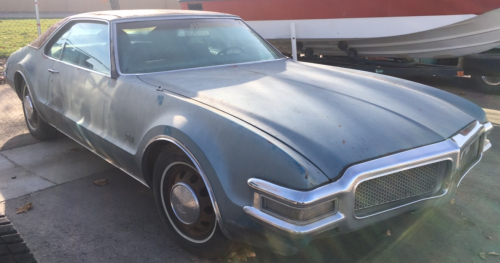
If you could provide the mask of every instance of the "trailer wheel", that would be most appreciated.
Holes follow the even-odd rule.
[[[500,94],[500,77],[484,76],[477,76],[473,75],[472,78],[476,85],[476,89],[483,93],[488,94]]]
[[[306,48],[306,51],[305,49],[304,53],[307,59],[308,58],[313,58],[314,56],[314,50],[311,48]]]

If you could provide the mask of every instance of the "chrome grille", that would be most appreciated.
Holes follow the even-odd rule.
[[[399,172],[362,182],[357,186],[355,194],[355,210],[359,210],[408,198],[433,192],[440,186],[442,177],[446,171],[446,161],[444,161]]]

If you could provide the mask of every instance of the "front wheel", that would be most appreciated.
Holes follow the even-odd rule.
[[[216,215],[208,188],[200,174],[189,159],[184,155],[177,151],[165,147],[160,154],[156,162],[153,174],[153,190],[156,204],[163,222],[168,226],[177,242],[185,249],[192,253],[202,257],[213,259],[222,258],[229,254],[235,247],[235,243],[227,238],[222,232],[218,224]]]
[[[47,140],[52,139],[56,137],[57,131],[40,117],[34,105],[33,98],[24,79],[21,84],[22,90],[22,103],[24,115],[28,130],[33,137],[40,140]]]
[[[476,85],[475,89],[476,88],[483,93],[490,94],[500,94],[500,77],[482,76],[477,76],[473,75],[472,78]]]

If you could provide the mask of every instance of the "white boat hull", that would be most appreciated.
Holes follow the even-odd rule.
[[[314,19],[296,20],[277,20],[255,21],[245,21],[262,36],[267,39],[290,39],[290,24],[294,22],[296,29],[296,34],[304,39],[341,39],[374,38],[394,36],[409,34],[430,30],[460,22],[477,16],[473,14],[462,14],[460,15],[422,16],[384,17],[356,18]]]
[[[315,50],[313,54],[328,56],[343,56],[347,54],[337,47],[338,41],[345,41],[349,44],[349,48],[355,48],[359,56],[399,57],[414,58],[451,58],[484,52],[500,45],[500,8],[478,16],[468,15],[452,16],[446,21],[441,17],[433,22],[431,18],[427,22],[411,28],[413,22],[407,18],[398,22],[398,18],[387,18],[386,26],[379,26],[375,23],[363,22],[359,27],[365,25],[366,29],[357,31],[355,26],[344,30],[352,30],[352,36],[347,32],[342,33],[335,27],[336,23],[341,27],[342,23],[338,18],[338,23],[331,21],[314,21],[308,20],[282,21],[254,21],[248,22],[254,29],[282,52],[291,54],[290,23],[295,23],[297,41],[302,43],[304,49],[297,51],[301,53],[308,48]],[[380,36],[383,29],[392,34],[415,31],[415,33],[397,35],[382,37],[369,37],[373,36]],[[424,28],[430,28],[434,25],[450,23],[450,24],[428,30]],[[408,25],[406,30],[394,30],[402,25]],[[321,27],[313,27],[318,26],[318,22],[323,23]],[[457,21],[462,20],[453,24],[453,20]],[[376,31],[373,27],[381,29]],[[391,20],[393,25],[388,24]],[[373,18],[364,18],[368,20]]]

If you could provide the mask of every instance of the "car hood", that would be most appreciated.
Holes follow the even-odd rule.
[[[268,62],[247,64],[139,75],[138,77],[145,82],[184,96],[218,109],[238,118],[268,133],[291,147],[311,161],[331,180],[338,179],[342,172],[350,165],[386,155],[445,140],[476,119],[485,119],[483,109],[459,97],[430,87],[399,79],[347,69],[313,64],[293,62],[287,59]]]

